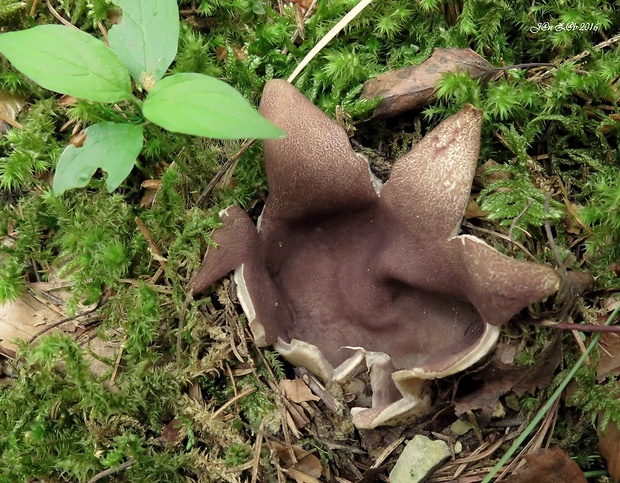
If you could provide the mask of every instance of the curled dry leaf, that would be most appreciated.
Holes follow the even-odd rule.
[[[407,111],[416,109],[429,103],[434,96],[435,85],[442,77],[443,73],[450,72],[467,71],[472,78],[481,78],[488,80],[497,73],[497,69],[479,55],[470,49],[449,48],[447,49],[436,49],[429,59],[418,65],[412,66],[382,74],[377,77],[366,82],[360,97],[364,99],[373,99],[377,97],[382,97],[380,104],[375,108],[374,117],[391,117]]]

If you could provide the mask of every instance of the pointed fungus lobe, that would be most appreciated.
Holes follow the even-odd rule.
[[[211,235],[218,246],[208,248],[202,266],[189,287],[196,295],[234,269],[239,298],[258,346],[272,345],[291,363],[307,368],[326,381],[344,381],[361,370],[369,370],[373,395],[371,408],[353,408],[354,424],[363,429],[397,422],[429,409],[422,379],[440,378],[469,367],[493,349],[501,326],[523,308],[556,292],[561,281],[551,267],[509,258],[473,236],[457,234],[467,202],[478,158],[482,113],[470,105],[441,123],[395,164],[385,185],[373,177],[366,160],[353,152],[345,131],[284,80],[271,80],[265,86],[259,112],[288,133],[285,139],[263,141],[269,194],[257,227],[239,207],[230,207],[221,214],[222,226]]]

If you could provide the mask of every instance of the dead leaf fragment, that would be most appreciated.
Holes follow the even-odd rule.
[[[286,446],[276,441],[269,441],[264,445],[270,450],[276,454],[277,456],[287,468],[289,475],[298,481],[309,482],[314,481],[321,476],[323,469],[320,460],[313,454],[309,453],[302,447],[294,445],[289,448]],[[290,449],[296,459],[296,463],[292,458]]]
[[[526,393],[534,393],[536,389],[547,387],[550,382],[556,369],[561,361],[562,355],[560,339],[556,337],[541,353],[538,357],[536,363],[528,367],[502,363],[502,359],[506,360],[511,349],[504,344],[500,344],[494,355],[493,359],[487,366],[474,376],[475,379],[484,381],[484,386],[462,398],[455,403],[455,410],[457,415],[473,410],[480,409],[491,412],[495,408],[501,396],[511,391],[520,396]]]
[[[511,476],[505,480],[508,483],[530,483],[534,482],[539,483],[587,483],[586,479],[578,465],[572,460],[568,456],[564,451],[558,448],[546,449],[543,448],[531,454],[524,456],[527,463],[526,467],[517,471]]]
[[[597,369],[597,380],[599,383],[604,381],[610,374],[614,376],[620,375],[620,334],[614,333],[603,333],[599,341],[600,353],[600,360]]]
[[[310,389],[303,380],[297,378],[293,380],[284,380],[280,381],[280,388],[284,396],[291,401],[297,403],[312,401],[319,401],[320,399],[318,396],[314,395]]]
[[[0,134],[5,134],[10,126],[17,128],[21,128],[23,126],[16,120],[17,116],[25,104],[25,99],[13,96],[7,92],[0,92]]]
[[[603,432],[601,429],[602,414],[599,414],[598,421],[599,451],[607,463],[607,470],[613,482],[614,483],[620,483],[620,431],[616,423],[611,420]]]
[[[374,117],[391,117],[410,110],[416,109],[430,102],[434,95],[435,86],[442,77],[443,73],[450,72],[467,71],[472,78],[483,78],[487,80],[496,74],[497,70],[486,60],[470,49],[449,48],[447,49],[436,49],[429,59],[418,65],[412,66],[382,74],[377,77],[366,82],[361,95],[361,99],[372,99],[378,97],[382,97],[380,104],[375,108]]]

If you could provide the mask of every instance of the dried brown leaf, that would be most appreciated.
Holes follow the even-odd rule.
[[[474,409],[491,410],[496,407],[501,396],[513,390],[519,396],[525,393],[532,393],[538,388],[544,388],[549,384],[556,369],[560,363],[562,355],[560,340],[558,336],[540,354],[535,364],[527,367],[500,362],[507,357],[506,352],[511,349],[500,344],[491,362],[477,374],[473,376],[475,379],[484,381],[484,386],[459,400],[455,404],[455,409],[457,416]]]
[[[13,96],[6,92],[0,92],[0,134],[6,133],[10,125],[11,126],[20,128],[21,126],[16,120],[19,113],[25,104],[25,99]]]
[[[620,375],[620,334],[614,333],[603,333],[599,341],[600,347],[600,360],[597,369],[597,378],[598,382],[604,381],[610,374],[614,376]]]
[[[601,424],[602,414],[599,414],[599,426],[598,430],[599,442],[599,451],[607,463],[607,470],[613,482],[614,483],[620,483],[620,430],[615,422],[610,421],[604,431],[601,431]]]
[[[418,108],[429,103],[433,97],[436,83],[441,79],[443,73],[450,72],[466,71],[474,78],[484,77],[489,78],[497,72],[495,68],[482,57],[470,49],[450,48],[446,49],[436,49],[429,59],[418,65],[412,66],[382,74],[377,77],[366,82],[360,97],[364,99],[372,99],[378,97],[383,97],[381,102],[374,111],[374,117],[389,117]]]
[[[321,476],[323,470],[321,462],[315,455],[311,454],[299,446],[294,445],[290,447],[297,461],[296,463],[292,460],[290,451],[288,447],[276,441],[269,441],[264,445],[269,449],[275,453],[285,466],[290,467],[288,470],[290,476],[296,475],[295,479],[300,478],[298,481],[314,481]],[[310,479],[303,479],[305,477]]]
[[[558,448],[546,449],[543,448],[531,454],[524,456],[527,463],[526,467],[517,471],[511,476],[505,480],[508,483],[530,483],[534,482],[539,483],[587,483],[586,479],[578,465],[572,460],[568,456],[564,451]]]
[[[318,396],[314,395],[310,389],[303,380],[297,378],[293,380],[288,379],[280,381],[280,388],[284,396],[291,401],[297,403],[312,401],[319,401],[320,399]]]

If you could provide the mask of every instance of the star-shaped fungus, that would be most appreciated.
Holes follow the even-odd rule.
[[[551,267],[509,258],[474,236],[457,235],[468,198],[478,158],[482,113],[470,105],[441,123],[394,164],[389,180],[384,185],[371,174],[367,160],[352,151],[346,132],[287,82],[275,79],[266,84],[259,111],[288,134],[285,139],[265,140],[264,149],[269,194],[257,227],[242,209],[232,206],[221,213],[222,226],[211,235],[218,248],[209,247],[199,271],[188,287],[197,295],[234,268],[238,297],[258,346],[271,345],[292,364],[305,367],[327,382],[343,382],[364,370],[370,373],[372,408],[353,408],[353,421],[360,429],[392,424],[428,410],[430,399],[423,388],[423,380],[444,377],[467,368],[491,351],[498,337],[499,327],[523,308],[556,292],[561,280]]]

